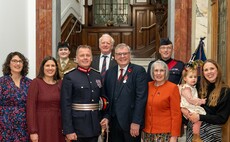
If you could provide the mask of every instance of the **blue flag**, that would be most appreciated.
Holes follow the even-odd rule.
[[[191,61],[200,60],[205,61],[207,59],[204,51],[204,44],[203,39],[204,41],[205,37],[201,38],[200,37],[200,41],[198,46],[196,50],[193,54],[191,60]]]

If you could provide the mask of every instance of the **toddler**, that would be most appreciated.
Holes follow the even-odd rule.
[[[206,100],[207,99],[202,99],[198,98],[198,95],[196,87],[197,79],[197,68],[190,66],[187,67],[186,66],[182,73],[182,79],[183,77],[182,83],[179,87],[179,89],[181,96],[181,102],[180,104],[181,108],[188,110],[186,114],[184,114],[185,118],[190,114],[188,113],[196,113],[204,115],[206,114],[205,110],[199,105],[204,104],[205,104]],[[199,121],[193,124],[193,138],[192,142],[203,142],[200,137],[200,131],[201,121]],[[190,93],[188,94],[183,94],[182,95],[181,90],[185,88],[189,88],[190,89]]]

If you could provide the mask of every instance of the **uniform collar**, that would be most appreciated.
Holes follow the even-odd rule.
[[[67,60],[60,59],[60,63],[66,62],[65,63],[67,64],[69,60],[69,58],[65,59]]]
[[[91,68],[86,69],[79,66],[78,65],[77,69],[82,72],[86,73],[90,72]]]
[[[167,64],[173,59],[171,58],[167,60],[160,59],[163,61]]]

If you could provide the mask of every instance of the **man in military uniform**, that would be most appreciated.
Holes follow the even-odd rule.
[[[72,60],[69,57],[70,53],[69,44],[68,42],[59,42],[58,45],[58,53],[59,59],[57,60],[59,72],[61,78],[62,80],[65,72],[74,68],[76,68],[77,64]]]
[[[72,70],[65,74],[62,84],[61,93],[61,106],[62,116],[63,132],[67,139],[68,140],[79,142],[97,142],[98,138],[101,132],[100,122],[101,120],[101,113],[99,110],[99,103],[100,97],[103,93],[102,86],[101,77],[100,73],[90,67],[92,60],[92,52],[90,47],[86,45],[81,45],[77,48],[76,55],[76,62],[78,63],[78,67]]]
[[[159,52],[161,56],[160,60],[164,61],[168,66],[170,74],[169,73],[169,78],[168,80],[176,84],[179,84],[181,80],[182,72],[184,68],[184,63],[182,61],[176,60],[171,58],[173,51],[173,45],[169,38],[162,38],[160,41],[160,43]],[[147,73],[148,79],[148,81],[152,81],[150,74],[150,70],[152,63],[156,61],[156,60],[149,62]]]

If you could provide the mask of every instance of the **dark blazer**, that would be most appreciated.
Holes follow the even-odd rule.
[[[121,81],[117,81],[118,69],[118,65],[108,70],[107,71],[104,84],[105,92],[109,100],[109,108],[105,116],[106,119],[107,117],[110,121],[110,118],[116,115],[118,121],[122,129],[129,132],[131,123],[141,124],[140,125],[140,127],[143,128],[145,107],[147,99],[147,84],[146,73],[145,69],[141,66],[133,64],[130,63],[125,74],[124,75]]]
[[[93,68],[99,71],[100,56],[100,55],[96,56],[94,56],[93,59],[91,66]],[[113,67],[117,65],[117,63],[113,56],[111,55],[110,59],[109,68]]]

